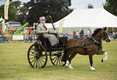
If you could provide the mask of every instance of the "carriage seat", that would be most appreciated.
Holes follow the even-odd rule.
[[[48,39],[43,36],[43,33],[38,33],[37,36],[38,37],[37,40],[43,41],[47,41]],[[48,34],[52,34],[56,36],[57,38],[57,34],[55,33],[50,33]]]
[[[48,47],[53,47],[49,45],[51,44],[50,43],[47,37],[46,39],[43,35],[43,33],[39,34],[41,33],[37,34],[37,40],[43,41],[42,42],[43,44],[44,40],[46,42]],[[57,47],[64,47],[66,45],[67,41],[67,37],[59,37],[59,44],[58,42]],[[56,36],[58,35],[54,33],[50,33],[53,34]]]
[[[48,39],[43,36],[43,33],[36,34],[37,36],[37,40],[43,41],[47,41]]]

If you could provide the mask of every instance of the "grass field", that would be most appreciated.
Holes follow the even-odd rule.
[[[108,52],[108,60],[102,63],[101,60],[103,57],[104,59],[104,55],[94,55],[93,59],[94,63],[94,68],[96,68],[96,71],[92,71],[90,70],[90,66],[88,56],[83,56],[78,54],[73,60],[72,62],[72,66],[75,68],[73,70],[67,69],[69,68],[61,67],[63,66],[57,67],[52,65],[49,58],[48,57],[48,62],[45,68],[41,69],[37,69],[31,68],[27,60],[27,53],[29,46],[33,43],[0,43],[0,80],[117,80],[117,41],[113,41],[110,43],[103,42],[103,50],[104,50]]]

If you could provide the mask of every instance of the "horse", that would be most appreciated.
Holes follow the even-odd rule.
[[[105,59],[104,57],[101,61],[103,62],[107,60],[107,52],[103,51],[102,50],[102,40],[106,40],[104,41],[109,42],[111,41],[111,39],[108,34],[106,26],[105,28],[99,28],[95,30],[91,37],[92,38],[88,38],[84,40],[78,39],[73,39],[69,40],[66,44],[66,48],[68,48],[76,46],[75,48],[67,49],[64,51],[64,53],[62,61],[65,61],[66,62],[65,66],[68,67],[70,68],[68,69],[75,69],[71,66],[71,62],[72,60],[76,55],[78,53],[82,55],[89,55],[90,67],[90,69],[94,71],[96,70],[93,66],[93,55],[95,54],[100,55],[105,54]]]

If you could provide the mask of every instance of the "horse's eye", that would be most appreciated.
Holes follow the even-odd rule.
[[[106,36],[107,34],[108,33],[103,34]]]
[[[106,32],[103,33],[105,37],[107,34]]]

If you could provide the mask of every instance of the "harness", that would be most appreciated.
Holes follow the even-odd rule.
[[[86,40],[88,39],[85,39],[81,47],[84,48],[85,52],[88,54],[87,50],[86,50],[87,48],[90,52],[90,49],[85,46],[93,44],[101,45],[102,44],[102,40],[101,42],[99,42],[93,37],[90,38],[94,41],[91,43],[86,44]]]

